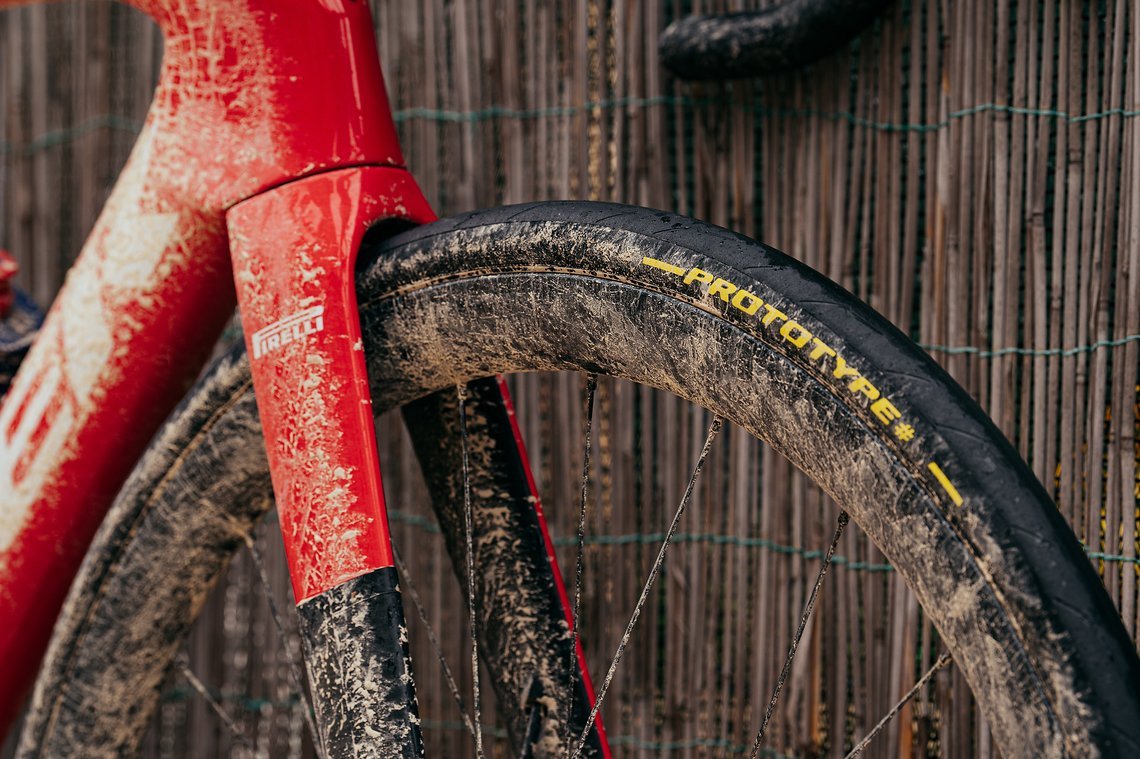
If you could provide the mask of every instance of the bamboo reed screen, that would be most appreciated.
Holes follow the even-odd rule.
[[[753,81],[692,86],[673,81],[655,61],[656,36],[669,20],[692,10],[736,9],[749,3],[612,0],[379,0],[373,3],[389,86],[409,164],[441,214],[531,199],[582,198],[623,201],[691,214],[763,239],[840,281],[908,332],[972,392],[1024,455],[1085,544],[1134,637],[1137,631],[1138,373],[1140,341],[1140,14],[1129,2],[898,2],[858,41],[803,72]],[[756,451],[732,429],[721,441],[605,714],[620,756],[720,756],[745,752],[832,529],[837,509],[770,451]],[[138,14],[102,0],[0,13],[0,242],[24,262],[23,282],[43,304],[50,301],[113,181],[144,115],[161,53],[161,38]],[[769,756],[838,755],[896,701],[937,653],[916,603],[874,547],[850,530],[774,720]],[[603,382],[599,390],[583,614],[602,626],[586,643],[598,669],[614,646],[638,592],[636,574],[648,565],[703,438],[704,413],[628,385]],[[277,635],[251,561],[242,555],[206,610],[208,623],[188,645],[191,666],[243,728],[247,744],[239,745],[177,672],[172,676],[146,756],[301,756],[311,752]],[[571,564],[583,425],[580,378],[539,376],[514,379],[521,417],[565,565]],[[466,694],[471,680],[458,594],[397,423],[382,424],[382,449],[397,533],[418,588],[442,587],[426,604]],[[969,757],[993,751],[957,673],[942,671],[870,754]],[[418,639],[414,651],[427,736],[434,756],[468,756],[460,719],[429,648]],[[275,560],[270,581],[283,595],[288,585],[269,523],[262,551]],[[510,755],[494,728],[488,742],[494,756]]]

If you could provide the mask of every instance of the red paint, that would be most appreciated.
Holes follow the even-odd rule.
[[[89,542],[119,488],[161,420],[185,392],[224,323],[234,295],[228,282],[224,240],[214,228],[188,223],[173,226],[176,241],[155,251],[151,269],[168,268],[170,276],[152,276],[135,286],[119,286],[121,270],[104,244],[106,225],[97,230],[76,271],[61,292],[0,411],[0,506],[9,522],[0,555],[0,653],[6,687],[0,695],[0,720],[12,715],[27,684],[34,675],[56,615]],[[189,249],[200,254],[192,267],[186,254]]]
[[[236,206],[229,215],[235,279],[295,597],[300,602],[374,569],[393,565],[354,284],[356,254],[367,228],[377,220],[396,217],[423,224],[436,218],[409,173],[401,169],[376,167],[330,172],[279,187]]]
[[[14,303],[14,294],[11,287],[11,281],[18,272],[19,268],[16,262],[7,251],[0,249],[0,319],[6,318],[10,313]]]
[[[165,35],[163,77],[149,122],[161,122],[174,138],[169,154],[191,164],[180,167],[173,181],[215,207],[225,207],[282,182],[334,168],[355,165],[404,165],[380,68],[369,4],[358,0],[129,0],[130,4],[156,18]]]
[[[537,521],[544,540],[547,558],[552,568],[556,587],[562,604],[565,617],[569,628],[573,629],[573,608],[569,598],[556,556],[555,548],[549,530],[523,438],[517,420],[516,414],[507,384],[502,375],[497,375],[496,380],[511,427],[519,459],[525,473],[535,510]],[[591,708],[597,702],[581,640],[578,639],[576,652],[586,694]],[[600,711],[595,722],[604,758],[611,759],[612,755]]]
[[[157,18],[165,34],[163,75],[138,145],[0,410],[0,620],[0,676],[0,726],[8,725],[34,675],[60,605],[94,531],[148,440],[194,378],[234,304],[224,212],[244,199],[297,178],[347,166],[403,164],[383,85],[367,3],[356,0],[140,0],[130,3]]]

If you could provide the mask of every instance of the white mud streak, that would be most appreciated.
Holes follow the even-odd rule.
[[[139,1],[132,4],[157,17],[179,13],[189,26],[168,32],[163,77],[145,127],[109,201],[67,279],[0,412],[7,428],[20,408],[25,408],[13,435],[0,433],[0,571],[30,514],[60,501],[68,491],[84,489],[77,442],[97,409],[118,398],[165,397],[191,377],[198,367],[171,370],[179,356],[153,355],[163,349],[140,338],[160,320],[175,346],[185,330],[204,346],[214,336],[201,334],[199,309],[208,310],[217,298],[201,299],[212,291],[225,291],[228,270],[221,231],[223,209],[258,186],[268,167],[278,163],[276,126],[273,118],[273,73],[257,50],[262,49],[261,30],[247,0],[207,3],[185,0]],[[124,427],[146,424],[146,420],[99,416],[101,438],[115,441]],[[51,428],[29,454],[29,434],[40,425]],[[238,65],[222,68],[223,51],[237,52]],[[220,324],[223,317],[211,314],[203,321]],[[140,362],[161,370],[150,376]],[[226,14],[226,26],[217,24],[217,14]],[[184,346],[202,355],[205,347]],[[234,116],[247,117],[235,128]],[[158,408],[156,425],[167,409]],[[87,503],[84,508],[102,508],[106,505]],[[54,409],[45,399],[57,398]]]
[[[180,304],[181,280],[196,266],[207,278],[223,271],[217,261],[217,228],[197,216],[156,210],[157,201],[148,195],[147,184],[152,166],[149,137],[144,136],[101,218],[66,281],[0,412],[0,430],[18,429],[15,436],[0,432],[0,500],[4,516],[0,526],[0,552],[9,548],[36,504],[54,502],[66,466],[83,456],[77,442],[86,423],[110,398],[134,396],[138,391],[150,392],[152,384],[184,382],[181,374],[148,376],[138,363],[146,364],[155,347],[143,332],[166,304]],[[98,420],[107,439],[114,439],[121,427],[140,424],[140,420],[103,415]],[[50,430],[36,448],[27,447],[32,431],[45,424]],[[215,258],[194,261],[195,249]],[[197,318],[194,313],[183,313],[182,318]]]

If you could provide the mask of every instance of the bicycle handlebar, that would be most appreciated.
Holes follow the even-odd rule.
[[[796,68],[822,58],[860,33],[880,14],[891,0],[791,0],[763,10],[690,17],[673,23],[661,34],[659,50],[664,65],[681,79],[706,80],[751,77]]]

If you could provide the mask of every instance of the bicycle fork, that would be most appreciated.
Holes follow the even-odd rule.
[[[436,218],[411,177],[403,168],[361,167],[328,172],[285,184],[235,206],[227,216],[238,298],[294,592],[297,599],[322,741],[328,756],[422,757],[423,753],[401,604],[381,482],[373,417],[356,300],[354,276],[356,254],[370,224],[395,217],[419,224]]]
[[[282,185],[236,205],[227,215],[236,287],[292,583],[300,617],[321,740],[328,756],[421,757],[423,753],[402,605],[383,492],[355,288],[356,257],[367,229],[381,220],[398,219],[417,225],[436,219],[410,174],[397,167],[371,166],[329,171]],[[519,547],[527,555],[548,615],[564,616],[570,630],[570,607],[505,384],[500,380],[475,381],[468,388],[496,457],[494,493],[506,493],[518,528],[531,537]],[[416,453],[434,472],[448,470],[448,462],[433,461],[442,448],[455,447],[469,433],[454,424],[455,409],[434,396],[413,408]],[[557,663],[576,661],[573,721],[582,726],[595,700],[580,642],[556,655]],[[611,756],[600,718],[588,738],[588,756]],[[454,483],[429,483],[433,496],[454,492]]]

